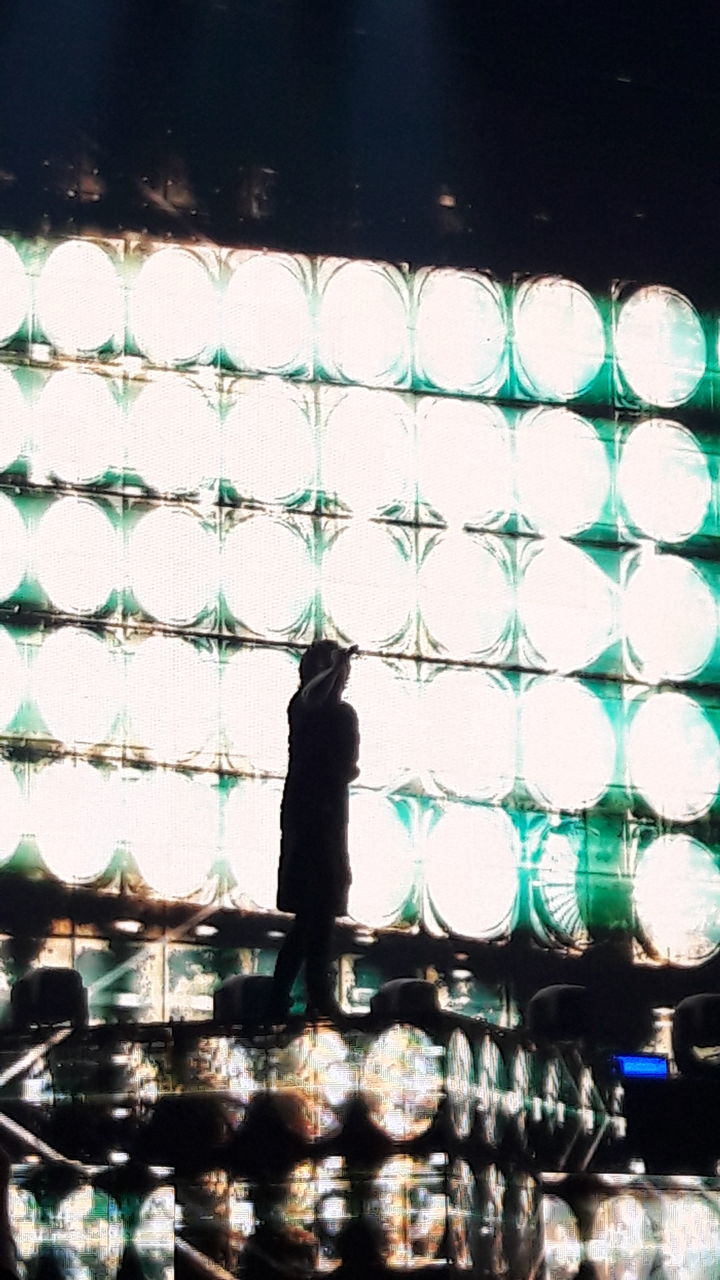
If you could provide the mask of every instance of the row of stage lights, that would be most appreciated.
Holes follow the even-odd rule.
[[[330,1142],[358,1143],[377,1160],[396,1146],[431,1149],[439,1143],[470,1152],[491,1148],[541,1160],[545,1169],[579,1165],[590,1150],[619,1144],[623,1140],[622,1091],[617,1082],[596,1083],[592,1068],[576,1054],[555,1049],[537,1050],[517,1033],[475,1024],[471,1038],[457,1025],[432,1034],[399,1022],[379,1033],[307,1027],[268,1044],[267,1037],[230,1038],[213,1027],[183,1024],[177,1044],[168,1027],[143,1028],[145,1045],[127,1040],[128,1030],[113,1028],[114,1043],[108,1052],[106,1028],[74,1036],[5,1093],[22,1104],[33,1125],[52,1142],[71,1132],[66,1116],[74,1118],[77,1152],[101,1161],[123,1141],[141,1158],[160,1165],[206,1163],[221,1146],[229,1162],[253,1168],[258,1125],[269,1125],[309,1149]],[[192,1153],[183,1148],[183,1127],[201,1122],[207,1126],[205,1147]]]
[[[571,1183],[547,1184],[544,1194],[534,1180],[489,1166],[475,1178],[465,1161],[449,1162],[441,1152],[426,1160],[393,1156],[364,1193],[365,1221],[370,1218],[390,1275],[448,1259],[457,1271],[484,1277],[542,1275],[548,1280],[575,1280],[582,1262],[592,1263],[595,1280],[612,1280],[621,1275],[643,1280],[710,1280],[720,1248],[720,1211],[717,1184],[699,1179],[643,1179],[617,1175],[598,1180],[581,1222],[563,1193],[573,1198]],[[216,1170],[193,1180],[179,1180],[176,1188],[158,1180],[154,1190],[123,1213],[118,1201],[102,1190],[103,1172],[85,1175],[80,1185],[49,1206],[27,1189],[38,1170],[19,1165],[10,1194],[11,1217],[21,1262],[31,1267],[42,1251],[62,1251],[96,1280],[113,1280],[128,1236],[145,1275],[171,1275],[175,1216],[180,1219],[180,1234],[209,1248],[222,1237],[234,1270],[266,1214],[254,1186]],[[349,1222],[350,1179],[341,1156],[296,1164],[276,1196],[263,1243],[282,1232],[280,1222],[310,1234],[304,1238],[316,1266],[308,1274],[329,1274],[340,1264],[342,1235]]]
[[[655,823],[599,818],[589,821],[450,802],[430,804],[355,790],[350,801],[350,847],[353,871],[349,910],[351,919],[373,929],[411,926],[420,920],[435,936],[447,933],[484,941],[507,937],[516,929],[529,929],[543,945],[576,948],[586,946],[596,931],[610,927],[636,937],[649,959],[693,966],[713,956],[720,945],[720,859],[716,850],[689,835],[662,833]],[[0,773],[4,869],[36,877],[49,873],[67,885],[83,885],[163,899],[185,899],[262,911],[274,911],[280,798],[280,787],[245,780],[227,790],[174,773],[129,769],[107,775],[86,763],[48,763],[34,776],[28,804],[7,764]]]
[[[4,283],[0,323],[0,343],[22,350],[41,344],[60,355],[113,358],[135,357],[151,365],[185,367],[216,365],[241,371],[369,385],[548,401],[587,399],[596,404],[675,406],[687,403],[711,403],[718,362],[716,320],[701,318],[689,300],[673,289],[658,285],[614,289],[612,299],[596,301],[578,283],[553,276],[522,280],[507,288],[489,274],[444,268],[402,269],[383,263],[250,251],[173,246],[153,241],[75,239],[57,244],[40,241],[16,244],[8,237],[0,241],[0,272]]]
[[[671,543],[710,540],[718,535],[718,462],[714,440],[671,420],[656,418],[620,423],[589,419],[563,408],[506,409],[475,401],[353,388],[307,387],[270,378],[201,381],[181,372],[129,379],[84,367],[53,369],[8,363],[0,367],[0,470],[42,484],[139,489],[233,503],[280,504],[291,508],[426,524],[441,522],[495,530],[504,528],[605,541],[651,539]]]
[[[373,658],[358,662],[352,695],[363,729],[361,784],[365,790],[531,808],[568,814],[592,810],[689,824],[715,813],[720,793],[719,711],[712,697],[540,675],[513,676],[445,667],[418,683],[416,667],[400,673]],[[18,752],[69,752],[109,764],[178,766],[214,775],[264,779],[255,788],[258,815],[276,802],[272,798],[286,765],[286,705],[297,686],[295,662],[283,651],[241,648],[219,660],[217,650],[194,649],[186,640],[155,636],[123,645],[71,627],[25,637],[20,647],[0,628],[0,668],[3,678],[0,725],[6,748]],[[173,691],[182,678],[192,681],[182,713],[174,720]],[[77,776],[77,788],[98,789],[85,768]],[[79,699],[70,672],[82,678],[85,694]]]
[[[323,630],[392,656],[471,661],[513,668],[624,675],[643,682],[711,680],[720,672],[719,572],[715,564],[670,554],[656,554],[653,547],[599,550],[552,538],[520,538],[507,534],[426,531],[362,522],[248,512],[217,521],[183,506],[28,493],[13,498],[0,491],[0,607],[15,613],[60,615],[142,627],[154,624],[178,630],[298,644],[309,643],[319,619]]]

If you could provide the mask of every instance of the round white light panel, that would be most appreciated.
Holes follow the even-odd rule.
[[[512,620],[514,605],[514,588],[503,542],[491,535],[474,538],[462,532],[440,537],[425,555],[419,574],[420,614],[433,642],[454,656],[489,655],[507,635]]]
[[[287,705],[299,686],[298,665],[285,650],[270,648],[241,648],[225,661],[222,670],[222,692],[221,705],[226,746],[231,762],[243,772],[255,771],[282,775],[286,770],[288,758],[288,736]]]
[[[0,770],[0,865],[8,861],[15,851],[23,833],[27,831],[26,801],[17,778],[10,764],[1,762]]]
[[[516,428],[516,455],[518,506],[520,513],[539,533],[569,537],[590,528],[601,519],[610,490],[610,468],[605,447],[593,426],[584,418],[566,409],[549,408],[530,411],[522,416]]]
[[[515,296],[513,312],[515,354],[517,371],[525,390],[544,400],[567,400],[579,395],[588,389],[601,370],[605,356],[606,348],[602,317],[591,296],[576,282],[556,277],[543,277],[519,285]]]
[[[554,676],[535,679],[520,696],[520,732],[521,774],[530,793],[545,809],[577,811],[596,804],[614,781],[617,747],[614,728],[601,699],[576,681]]]
[[[87,499],[67,497],[52,504],[42,516],[35,531],[34,544],[35,572],[41,586],[56,609],[72,614],[87,615],[101,610],[119,585],[120,569],[120,542],[118,532],[104,508]]]
[[[0,601],[6,601],[15,593],[25,577],[27,566],[28,538],[25,523],[19,510],[9,497],[0,493],[0,545],[2,552],[0,559]]]
[[[280,810],[283,784],[241,780],[226,798],[224,807],[223,836],[224,856],[237,882],[233,894],[235,900],[244,898],[261,910],[275,910],[280,842]]]
[[[682,834],[667,834],[656,838],[640,855],[634,877],[634,901],[637,917],[643,933],[657,953],[670,963],[685,965],[699,963],[709,958],[720,947],[720,867],[716,856],[700,842]]]
[[[57,630],[46,632],[31,671],[31,691],[41,717],[54,737],[70,748],[108,742],[123,702],[123,682],[122,655],[113,649],[107,640],[75,627],[62,627]]]
[[[509,427],[503,412],[496,406],[454,399],[424,398],[418,404],[417,416],[418,438],[418,496],[452,526],[468,524],[484,527],[502,523],[514,509],[514,468]]]
[[[479,275],[440,268],[428,271],[421,283],[415,318],[415,370],[417,375],[443,390],[489,394],[497,391],[504,377],[504,359],[507,337],[507,320],[500,290],[492,281]]]
[[[519,839],[509,814],[500,808],[454,804],[448,808],[438,820],[427,838],[425,857],[426,887],[434,912],[452,933],[471,938],[486,940],[501,936],[511,927],[518,889]]]
[[[61,352],[73,355],[97,353],[122,333],[124,322],[124,293],[119,273],[108,252],[98,244],[82,240],[68,240],[53,249],[43,265],[36,286],[36,306],[39,323],[48,340]]]
[[[103,874],[109,865],[122,834],[122,796],[116,778],[108,778],[85,762],[62,761],[48,765],[37,775],[29,797],[30,827],[35,836],[44,862],[51,874],[68,884],[92,882]]]
[[[24,265],[14,246],[6,238],[0,238],[0,277],[4,283],[0,300],[0,345],[7,343],[20,330],[26,319],[30,301],[30,288]]]
[[[38,399],[34,416],[34,447],[33,470],[42,478],[48,474],[70,484],[85,484],[102,480],[109,471],[118,471],[122,468],[124,447],[121,411],[107,378],[84,370],[70,368],[51,374]]]
[[[627,735],[627,758],[631,781],[656,813],[667,818],[687,822],[703,816],[713,804],[720,784],[720,748],[715,731],[703,708],[691,698],[681,693],[669,691],[655,694],[639,705],[631,721]]]
[[[322,441],[321,487],[327,498],[340,502],[357,516],[369,517],[393,508],[402,508],[414,502],[412,443],[412,419],[406,403],[392,392],[374,391],[363,388],[349,388],[331,399],[327,395],[319,402],[326,411]]]
[[[196,362],[214,353],[217,345],[218,327],[218,307],[216,287],[205,264],[191,252],[177,247],[161,249],[151,254],[144,262],[132,287],[130,298],[130,330],[139,349],[151,362],[163,365],[180,365]]]
[[[216,747],[219,735],[219,678],[217,658],[179,637],[151,636],[132,650],[128,660],[127,691],[128,745],[147,749],[157,760],[176,763],[198,753],[206,746]]]
[[[692,304],[682,295],[664,286],[654,285],[638,289],[622,305],[618,314],[615,336],[615,350],[619,368],[629,387],[641,401],[663,407],[673,407],[686,403],[695,392],[705,372],[707,359],[706,341],[700,319]]]
[[[526,562],[517,590],[517,607],[520,623],[539,663],[544,667],[562,672],[578,670],[593,664],[615,640],[617,633],[617,594],[615,585],[592,557],[571,543],[548,539],[540,543]]]
[[[715,648],[718,623],[717,606],[712,590],[699,567],[677,556],[648,554],[638,557],[625,585],[622,607],[626,639],[645,679],[688,679],[700,674],[711,658]]]
[[[0,626],[0,729],[5,729],[14,717],[25,693],[26,681],[24,666],[18,649],[9,631]]]
[[[138,474],[148,487],[159,492],[176,494],[193,493],[202,486],[214,483],[219,471],[220,449],[218,416],[207,394],[187,377],[170,375],[144,387],[130,409],[127,422],[127,469]]]
[[[140,606],[151,618],[170,624],[183,625],[196,621],[215,603],[217,591],[217,536],[192,512],[176,507],[158,507],[149,511],[140,518],[128,537],[128,562],[129,584]]]
[[[10,368],[0,368],[0,471],[4,471],[21,457],[25,447],[28,430],[29,413],[25,400],[19,385]]]
[[[310,287],[304,276],[300,262],[285,254],[255,254],[236,264],[225,289],[223,299],[223,345],[232,363],[238,368],[270,373],[289,374],[304,370],[310,358],[312,347],[312,327]]]
[[[233,384],[230,406],[222,428],[222,475],[244,499],[267,503],[290,503],[313,490],[315,481],[314,441],[309,418],[311,410],[303,390],[276,379],[242,379]]]
[[[692,433],[678,424],[653,418],[635,427],[623,446],[618,469],[618,490],[630,523],[648,537],[667,542],[683,542],[699,531],[705,519],[712,495],[712,483],[707,461]]]
[[[235,620],[257,635],[270,637],[289,636],[301,628],[309,616],[313,603],[316,577],[311,548],[303,536],[295,527],[264,514],[257,514],[239,522],[224,538],[222,551],[223,569],[223,590],[228,609]]]
[[[354,522],[344,526],[325,553],[322,568],[323,610],[342,634],[365,648],[379,648],[400,643],[415,615],[415,565],[408,552],[387,528],[378,524]]]
[[[339,264],[320,287],[318,326],[318,361],[331,377],[364,385],[396,386],[406,378],[409,359],[409,318],[405,282],[394,269],[370,262],[354,261]]]
[[[515,693],[509,683],[502,675],[476,670],[453,669],[439,672],[431,682],[420,685],[421,742],[425,744],[424,756],[428,769],[441,788],[455,795],[477,800],[498,802],[508,794],[515,782],[517,741],[517,714]],[[361,725],[364,746],[364,723],[361,719]]]
[[[189,779],[179,774],[157,771],[125,781],[130,847],[141,875],[149,887],[161,897],[177,899],[192,895],[203,886],[218,855],[218,793],[201,781]]]
[[[415,857],[411,839],[396,809],[385,796],[367,792],[356,791],[351,793],[349,812],[349,849],[352,878],[349,896],[348,914],[352,919],[372,928],[387,927],[396,923],[411,894],[415,873]]]

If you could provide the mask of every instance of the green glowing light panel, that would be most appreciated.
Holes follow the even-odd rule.
[[[299,654],[320,633],[360,645],[349,693],[362,722],[362,772],[351,799],[352,918],[373,928],[405,928],[421,918],[432,932],[490,940],[527,927],[546,945],[579,948],[609,926],[635,936],[639,958],[696,964],[720,948],[720,707],[718,458],[709,418],[717,395],[717,332],[686,297],[657,284],[594,299],[577,283],[551,276],[505,283],[473,271],[403,270],[387,264],[118,240],[23,243],[0,237],[0,732],[9,751],[0,767],[1,865],[112,891],[119,883],[159,899],[228,900],[258,912],[273,909],[280,795],[286,760],[285,707],[296,685]]]

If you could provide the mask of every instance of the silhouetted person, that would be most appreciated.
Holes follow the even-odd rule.
[[[350,659],[354,650],[345,650],[332,641],[317,641],[305,652],[300,664],[300,687],[288,706],[289,734],[289,763],[281,809],[281,851],[278,878],[277,908],[296,915],[276,961],[271,1012],[279,1019],[286,1017],[291,987],[304,960],[309,1012],[337,1016],[339,1011],[332,992],[329,974],[331,937],[335,917],[346,914],[351,877],[347,843],[349,784],[358,774],[359,733],[356,712],[342,697],[349,675]]]

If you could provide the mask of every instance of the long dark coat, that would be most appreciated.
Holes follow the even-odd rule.
[[[313,905],[335,916],[346,915],[348,891],[351,880],[347,841],[348,815],[348,785],[358,774],[359,731],[356,713],[349,704],[335,698],[317,702],[311,697],[307,700],[299,690],[288,706],[289,734],[289,764],[281,808],[281,852],[278,877],[277,906],[279,910],[295,913]]]

